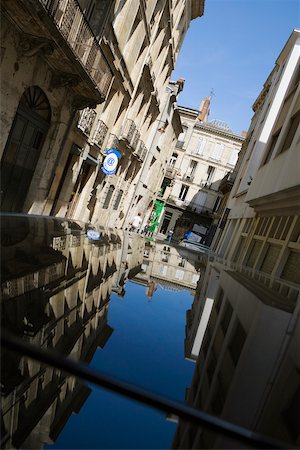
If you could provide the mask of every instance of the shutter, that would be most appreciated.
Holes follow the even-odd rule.
[[[176,270],[175,278],[179,280],[182,280],[184,275],[184,271],[177,269],[179,270]]]
[[[203,154],[206,143],[206,139],[204,138],[199,138],[199,139],[196,145],[195,152],[196,154],[201,155]]]
[[[229,161],[228,160],[228,164],[229,164],[233,166],[235,166],[237,162],[238,156],[238,150],[233,150]]]
[[[212,154],[211,157],[212,158],[216,160],[220,160],[224,149],[224,145],[219,143],[216,143]]]
[[[300,276],[300,252],[292,251],[291,251],[289,255],[283,270],[281,277],[285,280],[293,282],[299,284]]]

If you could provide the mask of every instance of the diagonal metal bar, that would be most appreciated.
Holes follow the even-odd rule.
[[[21,339],[9,332],[2,330],[1,337],[1,344],[5,346],[9,350],[39,361],[96,385],[107,389],[160,410],[166,413],[175,415],[182,419],[204,427],[210,430],[251,445],[261,449],[291,449],[294,447],[289,444],[252,431],[219,418],[179,402],[171,400],[158,394],[147,391],[141,388],[93,370],[85,364],[64,357],[51,350],[47,350],[40,348]]]

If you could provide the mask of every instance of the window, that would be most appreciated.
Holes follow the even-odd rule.
[[[179,262],[178,265],[179,267],[183,267],[184,269],[185,265],[185,261],[186,262],[184,258],[179,258]]]
[[[189,188],[189,186],[183,184],[180,191],[179,198],[179,199],[184,201],[188,192]]]
[[[215,144],[214,149],[211,155],[211,158],[216,160],[220,160],[224,149],[224,145],[220,143],[216,143],[218,144]]]
[[[259,255],[262,244],[262,241],[258,240],[253,240],[251,244],[248,256],[246,263],[246,266],[253,268],[258,256]]]
[[[187,170],[186,177],[187,178],[191,178],[195,175],[196,169],[198,164],[197,161],[193,160],[192,161],[191,159],[190,164]]]
[[[199,138],[198,142],[197,143],[195,148],[194,153],[198,155],[202,155],[203,154],[206,143],[206,139],[204,138]]]
[[[270,143],[267,150],[265,158],[263,164],[265,164],[270,160],[273,153],[273,151],[277,143],[278,138],[281,131],[281,127],[271,138]]]
[[[288,281],[293,282],[298,284],[299,283],[300,275],[300,252],[294,251],[290,251],[290,253],[285,264],[283,271],[281,275],[281,278]]]
[[[174,167],[177,159],[178,158],[178,154],[177,153],[173,153],[171,159],[170,157],[169,165],[172,167]]]
[[[299,125],[300,121],[300,111],[298,111],[290,120],[289,128],[288,129],[286,133],[286,137],[285,138],[281,149],[280,152],[281,153],[289,149],[291,145]]]
[[[260,269],[261,271],[266,273],[271,274],[278,259],[280,253],[281,247],[276,245],[270,244],[272,245],[268,245],[267,251],[263,261]]]
[[[199,275],[198,274],[194,274],[192,277],[192,284],[197,284],[197,283],[199,279]]]
[[[228,162],[229,165],[235,166],[237,162],[238,158],[238,150],[233,150],[231,154],[231,156]]]
[[[237,365],[239,358],[245,342],[247,336],[245,331],[240,322],[238,321],[234,332],[228,348],[230,355],[235,366]]]
[[[169,260],[169,254],[165,252],[162,252],[161,257],[161,261],[164,262],[168,262]]]
[[[165,265],[161,265],[160,268],[159,272],[162,276],[166,276],[167,275],[167,271],[168,267]]]
[[[175,278],[179,280],[182,280],[184,276],[184,271],[182,270],[177,269],[175,274]]]
[[[115,187],[112,185],[110,185],[108,189],[106,197],[103,205],[103,209],[108,209],[109,204],[111,200]]]
[[[228,301],[221,321],[221,327],[223,331],[224,335],[225,335],[229,326],[230,321],[232,316],[233,310],[233,309],[230,303]]]
[[[211,166],[208,167],[207,176],[207,180],[205,181],[209,182],[212,182],[215,170],[215,167]]]
[[[116,196],[113,208],[115,210],[117,210],[120,203],[121,199],[123,195],[123,190],[119,190]]]

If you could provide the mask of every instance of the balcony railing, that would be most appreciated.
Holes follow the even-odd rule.
[[[97,126],[93,135],[92,141],[96,144],[101,148],[103,144],[108,132],[108,128],[105,123],[101,120],[99,120],[97,124]]]
[[[206,215],[204,216],[211,217],[213,213],[213,212],[212,208],[207,207],[204,205],[200,205],[197,203],[192,201],[186,200],[182,200],[174,196],[169,196],[168,198],[168,202],[172,203],[178,206],[188,210],[191,210],[199,214]]]
[[[118,137],[114,134],[110,133],[107,144],[107,147],[110,149],[118,149],[119,147],[119,141]]]
[[[250,278],[263,285],[267,288],[272,292],[280,295],[287,298],[295,303],[297,299],[300,294],[300,288],[287,281],[282,279],[241,264],[231,261],[227,260],[224,258],[216,256],[214,260],[224,265],[225,267],[238,272]]]
[[[178,148],[182,149],[184,144],[184,141],[180,141],[178,140],[176,144],[176,148]]]
[[[139,140],[138,144],[137,145],[136,150],[135,152],[137,156],[138,156],[140,160],[144,160],[145,157],[147,152],[147,148],[142,140]]]
[[[54,0],[39,0],[51,17],[62,35],[72,49],[79,61],[96,85],[103,97],[107,94],[112,78],[112,73],[102,53],[100,46],[95,37],[79,5],[76,0],[64,0],[60,1]]]
[[[121,138],[127,140],[130,145],[132,141],[135,133],[136,131],[136,126],[133,120],[129,119],[127,119],[121,133]]]
[[[86,108],[80,112],[80,114],[77,126],[80,129],[87,135],[89,136],[95,119],[96,117],[96,113],[94,110],[89,108]]]
[[[135,130],[137,131],[135,132],[131,142],[131,145],[134,151],[137,149],[139,141],[140,141],[140,135],[139,131]]]
[[[167,165],[166,170],[166,171],[165,175],[169,177],[173,178],[177,175],[178,171],[179,170],[174,167],[170,165]]]
[[[184,173],[183,179],[187,181],[193,182],[194,178],[194,175],[192,174],[186,173],[185,175]]]

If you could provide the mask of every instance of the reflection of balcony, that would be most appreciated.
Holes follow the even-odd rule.
[[[169,196],[167,202],[167,203],[175,205],[180,208],[186,210],[192,211],[202,215],[204,215],[208,217],[212,217],[213,213],[213,212],[212,208],[207,207],[204,205],[200,205],[197,203],[192,201],[186,200],[182,200],[174,196]]]
[[[118,137],[114,134],[110,133],[107,144],[107,148],[112,149],[118,149],[119,147],[119,141]]]
[[[96,116],[96,112],[92,109],[88,108],[86,108],[80,112],[80,114],[77,126],[80,129],[87,135],[89,135],[91,131],[92,127],[94,121]]]
[[[192,174],[185,174],[183,177],[184,180],[186,181],[193,182],[194,178],[194,175]]]
[[[177,175],[178,169],[177,170],[174,166],[170,165],[167,165],[166,170],[165,176],[170,177],[168,178],[173,178]]]
[[[106,125],[102,120],[98,120],[97,126],[95,131],[93,135],[92,141],[96,144],[101,148],[103,144],[106,137],[108,131],[108,127]]]
[[[176,148],[178,148],[182,149],[184,144],[184,141],[180,141],[178,140],[176,144]]]
[[[112,74],[107,63],[102,54],[101,49],[79,5],[76,0],[55,1],[51,0],[40,0],[40,2],[47,11],[63,37],[76,55],[76,59],[86,71],[89,76],[96,85],[98,90],[104,98],[108,91],[112,78]]]

